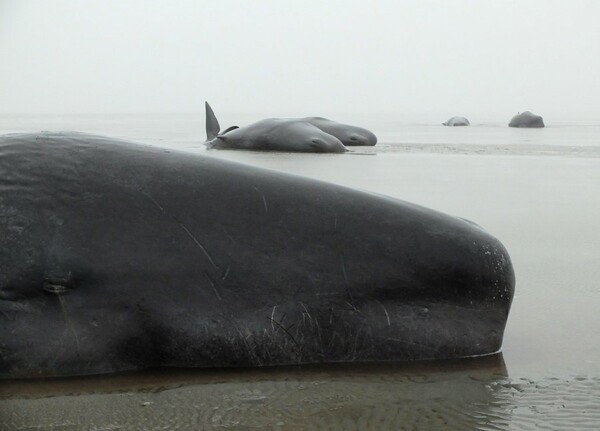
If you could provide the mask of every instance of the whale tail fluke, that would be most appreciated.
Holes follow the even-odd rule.
[[[220,131],[220,126],[218,121],[213,111],[208,102],[205,102],[206,120],[206,127],[207,141],[211,141],[217,137]]]

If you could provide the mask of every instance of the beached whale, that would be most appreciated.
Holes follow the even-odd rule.
[[[271,151],[330,153],[342,153],[347,150],[339,139],[332,135],[324,132],[317,127],[306,121],[295,119],[272,118],[259,121],[243,127],[231,126],[221,133],[219,123],[211,107],[205,102],[206,116],[206,127],[207,139],[205,144],[208,149],[233,149]]]
[[[376,145],[377,141],[376,135],[367,129],[337,122],[320,117],[305,117],[298,120],[307,122],[319,128],[324,132],[336,137],[346,146],[372,146]]]
[[[533,113],[529,111],[525,111],[512,117],[509,123],[509,127],[526,128],[541,128],[545,127],[542,117]]]
[[[377,137],[369,130],[359,127],[340,123],[320,117],[290,118],[274,118],[262,120],[244,127],[232,126],[221,132],[219,123],[210,105],[205,101],[207,139],[206,144],[207,148],[285,151],[312,152],[345,152],[344,146],[374,146],[377,142]]]
[[[450,127],[459,126],[469,126],[470,124],[469,120],[467,118],[459,116],[454,116],[442,124],[445,126],[452,126]]]
[[[6,378],[107,373],[147,367],[212,367],[457,358],[495,353],[500,347],[514,289],[514,274],[508,253],[499,241],[473,223],[413,204],[336,185],[193,154],[173,151],[83,133],[38,133],[0,136],[0,376]]]

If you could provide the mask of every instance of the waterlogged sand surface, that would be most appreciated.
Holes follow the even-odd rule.
[[[377,430],[471,430],[538,429],[537,425],[546,425],[546,429],[596,429],[600,416],[599,379],[583,378],[568,379],[546,378],[537,381],[507,378],[500,356],[484,360],[446,363],[443,368],[436,366],[404,368],[400,366],[343,366],[319,368],[314,367],[212,373],[145,373],[101,379],[92,378],[37,384],[37,389],[26,383],[16,390],[22,395],[2,400],[2,406],[8,414],[4,416],[2,429],[36,429],[36,425],[43,424],[42,429],[77,430],[145,430],[198,429]]]
[[[600,146],[600,129],[596,126],[566,126],[533,131],[473,126],[466,136],[442,126],[402,126],[389,133],[407,138],[358,151],[375,155],[326,155],[204,151],[196,135],[203,136],[202,121],[193,130],[191,119],[178,118],[160,123],[91,121],[86,127],[34,127],[25,118],[18,124],[0,119],[0,130],[5,132],[63,128],[90,131],[241,162],[334,182],[400,198],[473,220],[501,239],[511,254],[517,277],[517,289],[505,336],[503,351],[505,368],[500,357],[432,365],[308,368],[255,371],[149,372],[122,377],[0,383],[0,429],[122,430],[137,429],[452,429],[511,430],[534,429],[600,429],[600,157],[595,156]],[[552,146],[553,152],[541,151]]]

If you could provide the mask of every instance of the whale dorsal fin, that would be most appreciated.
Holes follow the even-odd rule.
[[[213,111],[208,102],[205,102],[206,120],[206,127],[207,141],[210,141],[218,136],[220,130],[220,126],[218,121]]]

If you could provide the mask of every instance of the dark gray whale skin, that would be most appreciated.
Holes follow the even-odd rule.
[[[509,127],[522,128],[541,128],[545,127],[542,117],[533,113],[529,111],[525,111],[514,116],[509,123]]]
[[[210,105],[205,101],[207,139],[205,143],[207,149],[226,149],[297,152],[328,153],[342,153],[346,151],[345,147],[338,138],[325,132],[306,121],[295,119],[272,118],[259,121],[243,127],[231,126],[221,133],[219,123]]]
[[[205,143],[208,149],[235,149],[269,151],[274,151],[332,153],[341,153],[346,151],[345,146],[374,146],[377,142],[377,137],[367,129],[340,123],[320,117],[292,118],[272,118],[259,121],[243,127],[232,126],[221,133],[217,118],[209,104],[205,101],[207,139]]]
[[[347,150],[339,139],[321,130],[308,122],[290,119],[273,118],[262,120],[243,127],[232,129],[218,136],[205,144],[208,149],[231,149],[273,151],[327,153],[342,153]]]
[[[458,126],[469,126],[470,124],[469,120],[467,118],[459,116],[454,116],[442,124],[445,126],[455,127]]]
[[[193,154],[176,152],[88,134],[47,133],[0,136],[0,376],[6,378],[97,374],[152,367],[238,367],[317,363],[402,361],[466,357],[498,352],[514,291],[514,272],[507,252],[499,241],[473,223],[402,201],[318,181]]]

